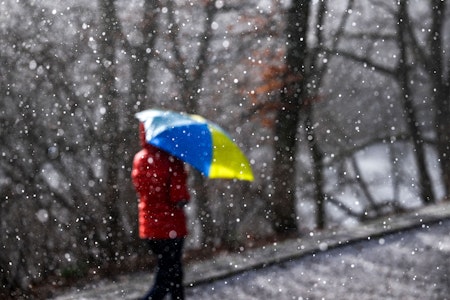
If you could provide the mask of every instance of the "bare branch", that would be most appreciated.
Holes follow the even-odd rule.
[[[366,57],[359,56],[353,53],[347,51],[336,49],[336,50],[324,48],[319,48],[323,51],[331,55],[339,56],[362,64],[366,67],[373,69],[373,70],[384,74],[393,77],[397,76],[397,74],[396,67],[392,68],[376,63],[372,61]]]

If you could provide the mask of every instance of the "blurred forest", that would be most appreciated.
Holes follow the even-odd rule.
[[[193,201],[187,208],[190,230],[187,247],[191,249],[236,249],[263,238],[299,235],[309,231],[337,226],[354,226],[369,219],[443,201],[450,190],[450,14],[446,1],[395,0],[331,1],[247,0],[150,1],[138,0],[51,1],[47,0],[1,0],[0,5],[0,227],[0,277],[2,298],[28,292],[43,282],[58,286],[69,280],[103,272],[112,265],[125,268],[147,253],[137,235],[137,198],[130,182],[131,160],[138,147],[136,112],[149,108],[159,108],[200,114],[225,127],[251,161],[255,182],[207,179],[191,169],[190,183]]]

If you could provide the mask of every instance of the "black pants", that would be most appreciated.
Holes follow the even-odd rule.
[[[182,254],[184,239],[182,238],[175,239],[155,240],[148,241],[151,250],[157,257],[157,269],[154,284],[144,297],[143,299],[161,300],[168,294],[170,294],[172,300],[183,300],[184,298],[183,275],[182,260]]]

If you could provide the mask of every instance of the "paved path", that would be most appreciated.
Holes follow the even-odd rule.
[[[397,217],[387,217],[359,227],[314,233],[309,236],[235,254],[221,255],[209,260],[186,265],[186,280],[188,299],[340,299],[327,295],[328,291],[325,287],[330,287],[337,292],[346,294],[346,299],[379,299],[378,297],[370,298],[370,294],[381,295],[385,298],[400,299],[445,299],[447,291],[447,272],[450,266],[441,263],[440,259],[447,259],[447,246],[450,250],[450,241],[438,238],[450,232],[449,222],[444,222],[439,226],[439,220],[450,219],[450,202],[429,207]],[[81,288],[74,288],[54,299],[58,300],[81,299],[135,299],[147,289],[152,280],[151,274],[137,273],[120,277],[113,281],[100,281]],[[426,284],[431,284],[426,289],[445,297],[437,298],[396,298],[397,288],[409,290],[408,285],[421,278],[419,271],[430,275],[429,279],[421,280],[417,286],[418,290]],[[383,259],[392,256],[395,248],[404,250],[404,254],[415,252],[412,261],[403,259],[412,255],[404,255],[395,260],[403,263],[395,265]],[[388,285],[390,279],[366,289],[375,278],[387,276],[391,274],[398,274],[392,278],[399,285]],[[427,253],[435,254],[436,262],[427,262]],[[435,236],[427,244],[423,243],[427,236]],[[288,270],[287,273],[272,273],[277,269]],[[360,255],[361,249],[365,249],[369,256]],[[338,272],[324,280],[323,274],[331,274]],[[234,281],[233,289],[228,290],[223,287],[231,287]],[[285,281],[291,288],[281,285]],[[399,237],[400,241],[391,240],[395,237]],[[274,296],[270,293],[281,290]],[[411,241],[403,245],[402,240]],[[437,277],[445,278],[438,282]],[[388,292],[380,294],[379,290]],[[431,269],[424,268],[429,265]]]
[[[187,290],[187,299],[221,300],[226,299],[279,299],[333,299],[354,300],[375,299],[416,299],[439,300],[450,299],[450,221],[448,220],[439,224],[379,237],[323,252],[317,253],[262,269],[250,271],[210,283],[197,286]]]

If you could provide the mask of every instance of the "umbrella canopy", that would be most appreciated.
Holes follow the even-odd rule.
[[[254,177],[249,162],[238,146],[234,143],[226,132],[216,124],[198,115],[194,115],[161,110],[149,109],[136,114],[136,118],[145,125],[146,141],[150,144],[164,150],[174,156],[190,164],[206,176],[210,178],[221,178],[236,179],[252,181]]]

